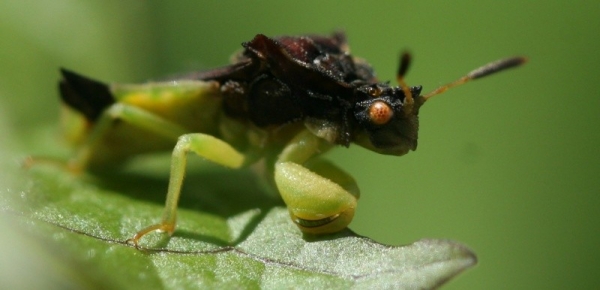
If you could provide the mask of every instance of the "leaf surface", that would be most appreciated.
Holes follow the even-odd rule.
[[[125,243],[136,231],[160,218],[167,179],[156,174],[132,173],[136,170],[101,176],[86,175],[78,176],[52,168],[33,169],[26,174],[28,180],[17,201],[4,195],[1,201],[5,213],[35,236],[37,241],[50,246],[54,261],[66,266],[66,277],[79,277],[75,285],[93,289],[99,285],[126,289],[145,287],[157,289],[206,288],[319,288],[336,289],[359,288],[428,289],[435,288],[476,263],[476,256],[467,248],[454,242],[443,240],[421,240],[407,246],[387,246],[358,235],[349,230],[323,237],[304,236],[291,221],[285,208],[280,201],[265,194],[251,172],[225,170],[209,166],[197,166],[188,177],[180,208],[178,229],[170,239],[158,233],[144,238],[142,249],[137,249]]]

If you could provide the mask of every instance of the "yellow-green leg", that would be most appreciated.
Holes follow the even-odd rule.
[[[358,186],[352,177],[331,163],[315,157],[331,148],[331,144],[307,131],[302,131],[287,145],[279,157],[275,165],[275,181],[282,197],[288,208],[291,218],[303,232],[311,234],[324,234],[337,232],[347,227],[353,218],[359,195]]]
[[[178,137],[189,132],[180,126],[153,113],[131,105],[120,103],[116,103],[107,108],[93,125],[83,144],[78,149],[74,157],[67,162],[61,160],[45,157],[30,157],[24,162],[23,166],[27,168],[40,163],[46,163],[65,168],[71,172],[76,173],[82,172],[87,166],[91,156],[98,145],[105,136],[114,128],[115,122],[122,122],[147,131],[171,140],[176,141]]]
[[[79,149],[75,157],[69,161],[68,168],[74,172],[79,172],[85,168],[94,149],[106,134],[112,129],[116,121],[127,123],[135,127],[145,130],[174,141],[180,136],[188,132],[184,128],[153,113],[137,107],[121,103],[112,104],[107,110],[105,110],[93,127],[85,142]]]
[[[192,152],[208,160],[227,167],[234,168],[238,168],[242,166],[245,158],[242,154],[225,142],[212,136],[199,133],[181,135],[172,153],[170,178],[165,207],[162,218],[160,223],[149,226],[141,230],[132,238],[127,241],[137,246],[140,239],[147,234],[156,231],[168,233],[170,235],[174,232],[176,225],[176,212],[186,168],[187,158],[187,153]]]
[[[187,157],[187,152],[194,152],[199,156],[221,165],[233,168],[239,168],[243,164],[245,157],[226,142],[207,134],[197,133],[188,134],[187,130],[176,124],[157,115],[137,107],[121,103],[117,103],[108,108],[94,125],[93,130],[79,150],[77,155],[69,163],[68,168],[73,171],[80,171],[85,167],[95,147],[113,127],[115,121],[123,122],[136,127],[177,142],[172,154],[170,178],[165,207],[162,219],[160,223],[144,228],[128,241],[136,245],[143,236],[154,231],[162,231],[173,234],[176,224],[176,211],[182,185],[185,174]]]

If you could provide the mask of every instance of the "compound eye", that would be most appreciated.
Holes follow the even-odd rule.
[[[386,103],[382,101],[375,101],[369,108],[369,116],[371,123],[378,125],[383,125],[387,123],[393,116],[393,111],[391,107]]]
[[[381,95],[382,91],[379,87],[368,87],[367,89],[367,93],[372,97],[379,97]]]

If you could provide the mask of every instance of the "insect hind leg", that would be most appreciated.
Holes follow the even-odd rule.
[[[116,103],[111,105],[102,113],[94,124],[83,142],[77,149],[74,157],[67,161],[49,157],[28,157],[23,164],[23,168],[29,168],[37,164],[49,164],[64,168],[68,171],[76,174],[80,173],[88,167],[91,158],[95,153],[96,148],[102,142],[103,138],[113,130],[116,122],[123,122],[137,128],[151,132],[159,136],[176,141],[178,137],[188,132],[186,129],[160,116],[153,113],[132,105],[121,103]]]

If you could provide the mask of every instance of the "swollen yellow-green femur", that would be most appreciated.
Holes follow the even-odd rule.
[[[338,232],[344,229],[350,223],[353,218],[359,194],[356,184],[350,176],[327,161],[321,160],[316,160],[309,164],[310,169],[293,162],[278,162],[275,167],[275,180],[280,193],[288,208],[291,218],[303,232],[313,234],[322,234]]]

